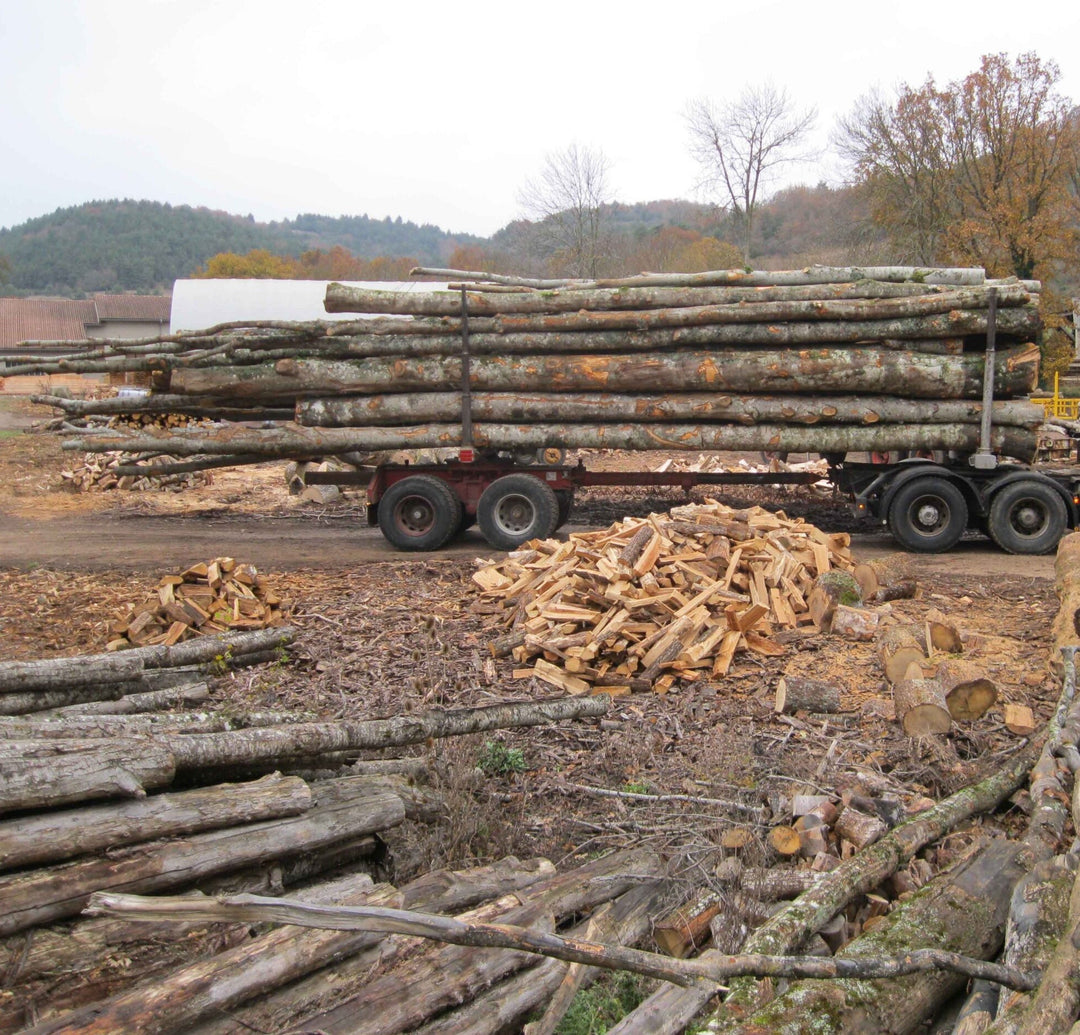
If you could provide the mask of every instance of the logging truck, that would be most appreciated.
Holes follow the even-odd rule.
[[[1016,427],[995,428],[993,418],[1006,412],[995,398],[995,386],[1016,397],[1018,380],[1004,382],[1031,359],[1031,348],[1003,353],[995,364],[998,333],[1015,344],[1031,331],[1031,298],[1038,284],[986,283],[981,324],[968,312],[963,329],[981,334],[942,344],[940,352],[966,352],[973,340],[980,351],[981,404],[973,410],[975,426],[947,429],[931,400],[932,390],[914,386],[915,372],[907,380],[910,410],[890,432],[896,443],[916,429],[921,440],[912,455],[896,462],[872,463],[854,461],[856,444],[838,451],[836,427],[807,420],[799,435],[784,427],[779,433],[826,457],[831,483],[850,496],[856,512],[882,522],[905,550],[937,553],[953,548],[969,529],[985,533],[1006,552],[1037,555],[1054,549],[1062,534],[1080,521],[1080,468],[1049,469],[999,458],[1023,455],[1035,438],[1030,425],[1008,442]],[[680,486],[815,482],[818,476],[804,473],[595,472],[558,463],[521,465],[512,453],[475,448],[466,287],[461,285],[460,309],[441,299],[441,312],[461,314],[460,452],[456,460],[434,465],[383,464],[369,474],[311,474],[309,481],[367,483],[368,517],[394,546],[406,550],[435,550],[474,522],[491,545],[510,550],[533,538],[546,538],[569,519],[576,489],[596,485]],[[334,285],[328,290],[326,308],[354,311],[380,303]],[[596,444],[594,434],[556,425],[551,445],[559,448]],[[761,281],[770,284],[815,282],[813,270]],[[983,271],[944,271],[943,284],[972,283],[967,278]],[[645,326],[627,321],[625,313],[603,313],[593,318],[598,327],[618,317],[623,328]],[[771,340],[756,327],[738,331],[740,342]],[[998,315],[999,296],[1028,307]],[[523,429],[522,442],[534,446],[541,426]],[[521,327],[551,331],[561,316]],[[666,448],[673,438],[649,431],[656,448]],[[598,304],[610,308],[628,305],[624,294],[615,301],[600,297]],[[932,283],[922,272],[902,271],[903,279]],[[868,271],[840,271],[851,280],[867,280]],[[837,365],[847,353],[831,352],[827,362]],[[911,332],[894,323],[880,334]],[[978,394],[978,382],[963,389],[969,398]],[[577,294],[570,305],[603,293]],[[553,307],[554,290],[537,306]],[[585,326],[583,314],[576,314],[575,331]],[[675,390],[700,388],[699,384],[675,385]],[[778,365],[772,361],[764,376],[773,376]],[[850,341],[865,331],[852,325]],[[846,431],[843,441],[855,443],[858,437]],[[654,407],[659,410],[672,399],[664,396]],[[850,392],[859,392],[853,372]],[[602,369],[609,378],[617,363]],[[777,391],[770,383],[758,391]],[[558,413],[569,413],[565,400]]]
[[[344,473],[309,473],[306,480],[367,486],[368,518],[401,550],[434,550],[474,522],[493,545],[507,550],[550,535],[569,519],[576,491],[590,485],[693,486],[812,482],[816,474],[784,473],[600,472],[565,463],[564,450],[820,453],[828,461],[829,479],[865,515],[882,522],[905,549],[925,552],[950,550],[968,530],[982,531],[1008,552],[1037,554],[1053,549],[1064,530],[1078,526],[1080,469],[1037,465],[1039,430],[1046,413],[1029,398],[1038,381],[1039,282],[988,279],[982,269],[813,267],[792,271],[721,270],[689,275],[647,274],[607,281],[543,281],[453,270],[416,270],[428,280],[397,285],[269,282],[176,282],[171,333],[166,339],[104,342],[70,356],[29,357],[17,372],[143,371],[152,389],[146,400],[85,402],[38,398],[73,414],[148,411],[213,419],[214,427],[105,429],[67,441],[64,448],[126,452],[136,459],[124,473],[161,473],[278,459],[305,461],[337,455],[359,465],[364,455],[433,448],[455,459],[434,464],[386,464]],[[857,458],[885,454],[910,458],[876,465]]]

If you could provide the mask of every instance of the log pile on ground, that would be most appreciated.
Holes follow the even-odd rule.
[[[710,501],[673,508],[668,514],[620,521],[603,531],[571,534],[566,541],[533,541],[500,562],[485,563],[473,577],[487,598],[496,603],[507,632],[491,644],[492,653],[534,663],[514,676],[533,676],[573,694],[596,692],[617,694],[648,687],[664,693],[677,679],[691,682],[723,678],[737,652],[750,651],[766,657],[785,653],[775,634],[817,628],[808,600],[820,575],[854,567],[847,533],[828,534],[805,522],[756,507],[738,510]]]
[[[461,446],[463,405],[471,418],[474,447],[515,452],[549,447],[690,450],[762,450],[843,454],[850,451],[927,450],[975,451],[982,413],[982,378],[991,310],[996,331],[994,449],[1023,461],[1033,457],[1043,410],[1021,400],[1037,383],[1038,283],[987,281],[982,270],[814,269],[793,273],[719,272],[678,277],[645,275],[612,282],[561,281],[545,286],[473,283],[403,291],[371,291],[331,284],[325,301],[328,311],[379,315],[374,318],[305,324],[268,322],[228,325],[146,341],[97,343],[63,358],[30,359],[14,372],[137,370],[150,372],[156,395],[127,405],[238,420],[260,420],[284,410],[293,420],[272,419],[272,427],[91,432],[65,443],[70,448],[161,454],[303,459],[350,452]],[[105,412],[98,407],[48,398],[67,413]],[[420,270],[467,280],[471,273]]]
[[[415,957],[415,941],[357,932],[329,935],[292,928],[274,931],[245,922],[218,927],[181,915],[153,925],[80,916],[93,894],[109,892],[297,893],[306,903],[395,906],[453,914],[481,905],[484,918],[544,926],[547,917],[574,921],[610,901],[618,922],[609,930],[628,944],[647,937],[651,918],[671,908],[675,891],[655,853],[627,852],[560,875],[543,859],[522,863],[512,858],[461,873],[431,873],[400,889],[374,885],[370,873],[386,872],[386,833],[406,820],[431,823],[445,811],[439,796],[422,784],[425,762],[420,758],[357,759],[373,750],[401,748],[437,738],[603,715],[606,698],[564,699],[324,724],[278,713],[238,713],[235,708],[176,711],[177,699],[159,700],[155,713],[105,714],[78,708],[53,709],[53,692],[120,680],[130,685],[136,672],[226,650],[221,639],[119,654],[0,665],[0,698],[33,698],[40,709],[0,719],[0,970],[4,975],[0,1031],[177,1031],[253,999],[269,1009],[276,990],[334,963],[354,966],[351,978],[335,977],[337,1000],[382,1001],[395,978],[372,982],[373,962]],[[462,954],[465,966],[477,965],[462,987],[519,970],[530,962],[519,953],[504,953],[495,972],[475,952]],[[284,1001],[315,1015],[328,1001],[317,981],[308,989],[292,983]],[[232,639],[230,647],[240,652],[267,634]]]
[[[108,649],[120,651],[135,646],[172,645],[198,636],[236,631],[262,629],[283,623],[285,619],[281,598],[254,566],[228,557],[219,557],[205,563],[199,562],[179,572],[162,576],[157,585],[142,601],[133,605],[110,623]]]
[[[213,476],[207,471],[194,471],[165,474],[142,474],[118,473],[117,469],[135,461],[130,455],[115,450],[102,454],[87,453],[79,466],[61,471],[61,479],[74,490],[80,492],[117,490],[122,491],[167,491],[180,492],[190,488],[212,484]],[[179,463],[179,458],[164,456],[157,461],[163,464]]]

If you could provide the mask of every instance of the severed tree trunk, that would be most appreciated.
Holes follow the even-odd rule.
[[[636,420],[653,422],[712,421],[740,424],[854,424],[873,425],[885,423],[979,423],[982,410],[981,400],[916,400],[884,396],[736,396],[719,392],[679,392],[666,395],[651,394],[500,392],[479,392],[471,394],[470,405],[474,420],[485,422],[527,422],[606,423]],[[302,399],[296,404],[297,423],[308,426],[341,427],[387,426],[457,420],[462,406],[459,392],[405,392],[401,393]],[[1042,423],[1043,409],[1025,401],[1003,401],[993,403],[992,424],[1036,428]]]
[[[0,869],[11,869],[50,862],[128,844],[151,841],[161,837],[176,837],[203,831],[302,813],[313,806],[313,795],[303,780],[274,774],[246,784],[230,784],[148,797],[142,800],[10,819],[0,824]]]
[[[470,366],[471,386],[476,391],[589,392],[598,388],[619,393],[690,391],[755,393],[827,392],[937,399],[982,398],[982,355],[927,355],[870,347],[830,348],[826,346],[796,350],[694,349],[664,353],[653,341],[642,345],[643,354],[513,355],[502,337],[496,355],[473,355]],[[286,399],[344,394],[459,390],[463,379],[460,356],[414,358],[407,356],[353,360],[289,360],[240,368],[220,367],[174,371],[171,382],[173,391],[191,395],[230,394],[239,399]],[[1039,353],[1032,345],[999,350],[995,370],[995,396],[1000,399],[1028,393],[1036,383]],[[630,336],[618,333],[614,347],[627,349]]]
[[[569,449],[736,451],[782,450],[792,452],[841,453],[871,451],[945,449],[971,453],[979,447],[979,425],[926,425],[824,426],[770,425],[744,426],[725,424],[679,425],[634,423],[622,425],[520,424],[474,424],[472,442],[478,448],[527,451],[556,446]],[[460,447],[463,443],[461,426],[456,423],[395,428],[308,428],[290,424],[255,430],[240,426],[216,432],[188,431],[170,433],[96,434],[65,440],[63,448],[84,451],[167,452],[182,455],[213,453],[261,455],[265,458],[302,459],[354,451],[370,452],[403,449]],[[996,427],[991,440],[998,453],[1026,461],[1035,455],[1037,435],[1020,428]]]
[[[773,286],[824,285],[878,281],[893,283],[914,282],[920,285],[978,285],[986,282],[985,272],[982,268],[915,267],[889,266],[845,267],[813,265],[802,270],[784,271],[747,271],[743,269],[718,270],[687,274],[665,273],[643,273],[625,277],[594,280],[574,279],[557,279],[541,280],[481,272],[417,267],[410,271],[411,276],[486,282],[501,285],[523,286],[546,290],[562,288],[578,289],[671,286]]]
[[[922,678],[905,678],[893,684],[893,697],[896,716],[907,735],[913,737],[947,733],[951,725],[951,717],[942,686],[936,679]]]
[[[872,929],[842,949],[838,959],[871,959],[895,952],[898,944],[909,950],[925,947],[945,947],[981,959],[991,959],[1001,948],[1009,891],[1023,871],[1019,843],[1006,841],[989,841],[956,868],[930,882],[921,892],[897,906]],[[796,984],[741,1023],[726,1029],[732,1035],[744,1035],[765,1031],[779,1035],[805,1031],[806,1017],[814,1017],[815,1032],[828,1033],[912,1032],[965,983],[962,976],[942,971],[897,978],[888,982],[845,979]]]
[[[982,717],[996,701],[996,686],[979,665],[965,659],[948,658],[937,667],[935,678],[941,685],[944,693],[947,707],[953,719],[960,721],[973,721]]]
[[[792,714],[800,710],[821,713],[835,713],[841,711],[841,689],[835,684],[819,680],[785,675],[778,680],[775,694],[774,709],[777,713]]]
[[[144,663],[139,657],[122,654],[105,654],[22,662],[0,662],[0,694],[25,693],[47,690],[64,690],[104,684],[129,683],[140,678]]]
[[[451,710],[356,722],[294,724],[287,727],[239,730],[224,733],[187,735],[167,738],[178,769],[187,770],[258,764],[277,764],[284,759],[316,756],[327,752],[404,746],[429,740],[512,727],[523,727],[605,714],[610,706],[610,699],[605,694],[580,698],[563,698],[546,701],[496,705],[476,708]]]
[[[109,858],[82,861],[0,877],[0,936],[81,912],[93,892],[107,889],[130,892],[155,891],[187,884],[205,876],[302,851],[311,852],[336,842],[385,829],[404,821],[406,811],[398,796],[387,794],[350,794],[348,778],[320,788],[320,804],[301,815],[197,834],[185,840],[128,849]]]
[[[1052,622],[1051,629],[1053,648],[1050,653],[1050,665],[1060,678],[1063,671],[1061,656],[1062,648],[1080,647],[1080,532],[1072,532],[1062,538],[1058,546],[1055,562],[1055,588],[1059,601],[1059,609]]]
[[[885,677],[891,685],[906,679],[911,664],[921,666],[927,659],[925,644],[925,631],[922,626],[907,624],[888,626],[881,631],[878,642],[878,655]]]
[[[56,739],[44,740],[0,739],[0,813],[10,810],[57,806],[97,798],[144,797],[148,790],[170,784],[175,773],[174,758],[167,746],[144,738],[118,737],[107,740]]]

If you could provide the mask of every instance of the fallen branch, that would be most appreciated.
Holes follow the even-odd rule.
[[[380,907],[328,907],[260,896],[241,895],[206,901],[174,896],[158,898],[95,892],[85,912],[89,915],[120,915],[152,921],[169,920],[272,922],[337,930],[361,930],[425,938],[462,946],[500,948],[523,951],[611,970],[623,970],[685,986],[704,976],[719,983],[738,976],[817,978],[884,978],[944,969],[1025,990],[1035,987],[1038,978],[1006,967],[943,950],[922,950],[891,959],[844,959],[752,954],[708,960],[675,960],[657,953],[562,938],[556,935],[510,925],[472,923],[453,918]]]

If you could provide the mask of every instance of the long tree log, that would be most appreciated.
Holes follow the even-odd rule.
[[[231,826],[302,813],[312,807],[313,795],[304,780],[273,774],[255,781],[152,796],[139,801],[52,812],[0,822],[0,870],[57,861],[109,848]]]
[[[14,716],[88,703],[107,702],[121,699],[126,693],[142,690],[143,682],[134,680],[127,682],[99,683],[62,689],[38,690],[21,693],[12,692],[0,694],[0,715]]]
[[[353,993],[336,1008],[327,1010],[311,992],[306,995],[317,1011],[294,1009],[270,1019],[263,1011],[255,1011],[252,1020],[268,1022],[275,1028],[301,1024],[308,1030],[371,1032],[397,1031],[422,1022],[441,1004],[448,1007],[473,996],[488,983],[536,961],[523,953],[472,949],[467,946],[437,946],[417,955],[417,938],[394,936],[383,947],[382,974],[372,982],[371,973],[376,960],[365,954],[334,968],[331,980],[312,979],[313,989],[332,987],[339,1002],[344,988]],[[581,915],[622,894],[649,885],[663,885],[664,863],[655,853],[641,849],[610,854],[575,869],[559,873],[522,891],[510,909],[504,903],[497,914],[488,908],[449,922],[468,926],[480,920],[498,926],[537,923],[540,917]],[[387,951],[403,965],[388,969]]]
[[[525,903],[532,897],[543,896],[549,908],[559,909],[569,887],[569,873],[558,873],[544,860],[533,874],[517,872],[517,861],[512,857],[488,867],[464,871],[437,871],[402,887],[403,908],[438,914],[457,914],[460,919],[496,918],[507,909]],[[286,1030],[303,1024],[307,1019],[328,1009],[328,1003],[346,1000],[350,991],[359,991],[367,984],[376,968],[382,972],[413,955],[424,945],[423,940],[396,936],[383,937],[373,949],[362,950],[370,933],[358,931],[335,963],[282,989],[264,994],[233,1014],[237,1021],[260,1030]],[[619,869],[646,872],[655,865],[655,857],[629,856],[624,852],[619,856],[608,856],[602,866],[619,868],[605,871],[617,874]],[[233,1029],[234,1021],[224,1024],[210,1020],[194,1029],[192,1035],[225,1035]],[[583,876],[599,890],[605,877],[591,864],[589,870],[568,872]]]
[[[991,959],[1001,947],[1010,889],[1023,871],[1018,842],[988,841],[956,869],[936,878],[911,898],[900,904],[874,927],[840,951],[835,960],[874,959],[901,947],[907,952],[922,948],[943,947],[982,959]],[[943,971],[933,974],[902,978],[887,983],[847,980],[797,983],[740,1024],[720,1029],[731,1035],[748,1035],[764,1031],[781,1035],[806,1031],[806,1018],[814,1017],[815,1033],[891,1032],[899,1035],[913,1031],[965,983],[958,974]]]
[[[587,313],[586,326],[629,328],[655,326],[687,326],[710,323],[738,323],[816,320],[874,320],[988,308],[991,289],[984,286],[938,293],[929,292],[898,298],[854,299],[760,299],[727,303],[720,291],[707,288],[656,288],[579,290],[508,293],[465,292],[469,316],[552,315],[551,329],[578,325],[578,313]],[[352,288],[333,283],[328,287],[325,305],[328,312],[361,312],[437,316],[460,316],[462,308],[460,291],[405,292]],[[1019,284],[995,289],[1001,308],[1030,304],[1032,296]],[[575,317],[565,322],[559,316],[570,313]],[[605,319],[607,313],[616,314],[613,320]],[[505,329],[512,329],[512,319]]]
[[[982,413],[981,400],[915,400],[895,397],[823,396],[739,396],[708,392],[637,395],[602,393],[476,392],[469,397],[473,420],[496,423],[519,422],[611,423],[636,420],[654,422],[717,421],[748,425],[772,423],[795,424],[978,423]],[[296,423],[307,426],[338,427],[386,426],[453,421],[460,415],[462,402],[459,392],[418,392],[300,400],[296,407]],[[1037,428],[1043,421],[1043,408],[1026,401],[1003,401],[992,404],[992,424]]]
[[[57,806],[97,798],[144,797],[147,790],[168,785],[176,774],[173,756],[166,745],[149,739],[129,737],[90,741],[77,739],[21,740],[0,740],[0,814],[10,810]]]
[[[197,705],[206,702],[210,696],[208,684],[203,680],[156,690],[128,694],[116,700],[81,703],[62,707],[41,713],[42,717],[54,715],[128,715],[157,712]]]
[[[862,281],[915,282],[923,284],[977,285],[986,282],[985,270],[981,268],[913,267],[891,266],[839,267],[813,265],[799,271],[748,271],[741,269],[719,270],[688,274],[644,273],[628,277],[586,280],[572,279],[534,279],[472,271],[415,267],[410,272],[410,276],[434,278],[441,280],[467,280],[546,289],[564,288],[589,289],[602,287],[733,285],[753,286],[845,283]]]
[[[821,348],[794,350],[693,350],[652,354],[495,355],[471,357],[470,384],[475,391],[602,391],[625,393],[705,391],[765,394],[798,392],[853,393],[935,399],[982,398],[983,357],[979,354],[931,355],[869,347]],[[292,360],[237,369],[220,367],[173,372],[172,390],[195,395],[233,393],[239,398],[291,398],[362,393],[459,390],[462,382],[462,361],[460,356],[403,358],[344,361]],[[1036,384],[1039,350],[1027,345],[999,351],[995,373],[995,398],[1026,395]]]
[[[603,715],[611,707],[608,695],[597,695],[424,713],[368,721],[294,724],[286,727],[240,730],[223,733],[166,737],[178,770],[196,770],[214,767],[275,763],[284,759],[308,757],[335,751],[398,747],[441,738],[513,727],[523,727]]]
[[[147,1032],[180,1031],[211,1013],[232,1008],[237,1004],[306,974],[329,960],[358,950],[379,940],[379,935],[284,927],[265,934],[252,943],[189,966],[140,989],[36,1029],[37,1035],[52,1031],[102,1033],[120,1030]],[[634,910],[624,909],[638,923],[631,928],[638,938],[648,931],[648,912],[638,903],[655,901],[659,892],[651,886],[627,894],[640,906]],[[335,900],[332,887],[305,901],[337,905],[382,904],[358,900],[358,896],[340,896]],[[630,920],[623,916],[623,926],[632,927]]]
[[[543,448],[693,451],[776,451],[829,453],[901,450],[950,450],[971,453],[980,447],[979,424],[903,424],[806,426],[773,424],[748,426],[728,424],[682,425],[640,423],[617,425],[530,424],[477,424],[472,427],[472,444],[479,448],[513,451],[530,451]],[[292,424],[257,430],[240,427],[208,434],[194,431],[157,434],[86,436],[64,441],[64,449],[97,452],[116,450],[144,451],[163,446],[176,454],[249,453],[256,449],[264,458],[303,459],[354,451],[376,452],[401,449],[452,448],[463,445],[461,425],[436,424],[402,428],[312,428]],[[998,454],[1029,462],[1038,445],[1036,432],[1003,425],[992,430],[991,445]]]
[[[130,682],[139,678],[144,667],[140,657],[114,653],[73,658],[61,658],[33,661],[0,663],[0,693],[26,692],[61,689],[99,684]]]
[[[185,840],[129,848],[109,858],[81,861],[0,877],[0,936],[81,912],[93,892],[107,889],[131,892],[157,891],[193,882],[202,877],[300,851],[313,852],[331,844],[389,828],[405,820],[405,808],[397,796],[390,794],[348,794],[349,778],[337,782],[337,798],[332,787],[321,786],[319,804],[301,815],[193,835]]]
[[[180,414],[196,417],[210,417],[226,420],[287,420],[290,416],[287,410],[237,406],[234,399],[200,399],[196,404],[187,396],[153,393],[141,398],[117,397],[102,399],[73,399],[44,395],[31,396],[31,402],[59,409],[72,416],[163,414]]]

